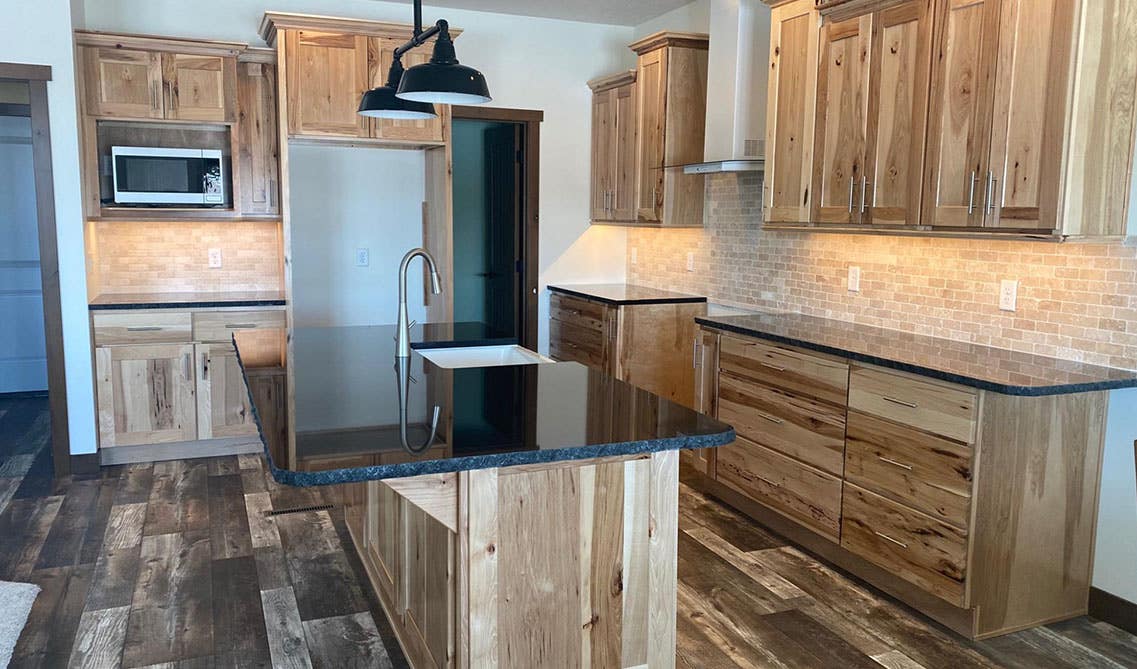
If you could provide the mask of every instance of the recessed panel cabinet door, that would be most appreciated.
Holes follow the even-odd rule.
[[[773,8],[771,14],[772,25],[768,93],[764,218],[766,222],[791,223],[807,222],[810,217],[810,201],[819,30],[818,15],[811,0],[797,0]]]
[[[932,45],[932,0],[912,0],[877,13],[874,23],[867,145],[865,169],[868,197],[861,223],[885,225],[915,225],[919,222],[927,115],[928,83]]]
[[[258,435],[257,428],[249,401],[249,395],[233,344],[227,343],[212,344],[197,344],[196,349],[198,428],[198,439],[206,439]]]
[[[1004,0],[1002,4],[1001,36],[999,41],[989,176],[985,184],[984,199],[987,227],[1036,230],[1057,230],[1064,164],[1064,144],[1070,69],[1074,45],[1075,3],[1071,0]]]
[[[431,120],[414,120],[370,119],[370,132],[372,137],[384,139],[432,142],[442,142],[444,138],[444,121],[448,110],[448,105],[434,105],[439,117]],[[369,89],[385,85],[394,57],[394,51],[405,41],[386,38],[370,38],[368,46]],[[402,62],[406,69],[429,61],[432,51],[433,41],[403,55]]]
[[[603,221],[611,221],[611,197],[614,162],[613,130],[612,125],[614,120],[613,107],[616,92],[610,88],[593,94],[592,107],[592,153],[591,216],[592,220]]]
[[[277,90],[276,67],[265,63],[238,63],[238,159],[236,165],[239,209],[243,215],[279,214],[279,135],[277,121]]]
[[[868,101],[872,27],[875,15],[871,14],[839,22],[826,22],[821,31],[817,92],[817,112],[815,128],[813,189],[813,221],[820,223],[845,224],[860,223],[870,188],[864,166],[868,116]]]
[[[613,90],[612,113],[612,141],[613,165],[611,175],[610,215],[613,220],[621,222],[631,222],[636,220],[637,182],[636,156],[637,136],[637,108],[636,83],[629,83]]]
[[[667,88],[667,48],[662,48],[640,55],[637,79],[637,94],[639,98],[639,112],[637,150],[639,172],[637,200],[637,218],[642,221],[661,222],[663,205],[665,138],[664,131]]]
[[[84,58],[87,113],[96,116],[130,118],[163,118],[161,55],[157,52],[89,47],[84,49]]]
[[[149,345],[98,347],[96,351],[100,446],[105,447],[189,441],[197,439],[197,412],[195,396],[194,349],[193,344],[153,344]]]
[[[289,59],[285,66],[288,82],[288,119],[289,133],[294,135],[369,137],[369,119],[357,114],[360,98],[368,87],[368,38],[364,36],[303,30],[288,30],[286,34],[287,43],[285,52]]]
[[[233,120],[233,111],[236,105],[236,64],[233,58],[184,54],[165,53],[161,55],[165,106],[165,119],[191,121],[224,122]]]
[[[987,175],[996,48],[999,37],[999,2],[995,0],[946,0],[939,2],[934,41],[934,65],[932,72],[927,133],[928,141],[925,168],[922,225],[940,227],[978,227],[983,224],[984,204],[984,183]]]

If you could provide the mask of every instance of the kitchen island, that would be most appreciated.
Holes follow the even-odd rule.
[[[265,393],[259,379],[284,368],[284,331],[238,333],[235,340],[274,478],[287,485],[337,485],[351,537],[411,666],[541,666],[667,667],[675,665],[678,451],[729,444],[735,436],[730,426],[573,362],[451,368],[427,360],[433,346],[510,344],[478,324],[436,324],[414,328],[415,352],[401,365],[394,356],[394,327],[300,328],[292,332],[293,397],[280,397],[281,382]]]

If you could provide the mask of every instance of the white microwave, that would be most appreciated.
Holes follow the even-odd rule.
[[[123,205],[182,206],[221,206],[226,204],[224,159],[220,150],[115,146],[111,148],[113,169],[114,203]]]

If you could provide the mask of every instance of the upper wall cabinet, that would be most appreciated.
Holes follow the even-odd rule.
[[[591,217],[594,222],[632,223],[636,221],[637,202],[636,198],[637,176],[636,161],[637,141],[637,101],[636,70],[625,72],[591,81],[589,85],[593,92],[592,115],[592,154]]]
[[[1004,235],[1047,239],[1120,237],[1125,236],[1137,109],[1137,45],[1130,37],[1137,28],[1137,5],[1127,0],[792,0],[773,7],[766,219],[772,227],[825,227],[854,230],[889,229],[937,234]],[[812,166],[811,187],[803,188],[800,176],[803,162]],[[812,118],[798,110],[813,109]],[[800,140],[812,147],[812,158]]]
[[[238,110],[237,139],[235,143],[237,198],[239,210],[246,215],[278,215],[280,186],[279,153],[279,131],[277,121],[277,72],[274,53],[266,49],[250,49],[238,59]]]
[[[275,47],[283,64],[286,87],[286,111],[288,136],[299,139],[381,144],[386,146],[414,148],[445,145],[448,107],[439,105],[440,118],[427,121],[415,121],[367,118],[356,113],[363,92],[385,84],[395,49],[412,37],[407,25],[272,12],[267,12],[262,23],[261,33],[267,43]],[[430,42],[403,56],[403,66],[407,68],[428,61],[431,51]],[[462,31],[451,28],[451,35],[456,38]]]

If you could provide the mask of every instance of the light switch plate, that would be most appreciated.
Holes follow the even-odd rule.
[[[358,267],[369,267],[369,248],[357,248],[355,251],[355,265]]]
[[[208,251],[208,267],[212,269],[222,268],[222,250],[219,248],[210,248]]]
[[[1017,300],[1018,280],[1002,280],[1000,288],[999,299],[999,310],[1014,312],[1017,308]]]
[[[861,268],[858,266],[849,266],[847,283],[848,291],[853,292],[860,292],[861,272]]]
[[[689,272],[695,272],[695,254],[692,252],[688,252],[687,255],[686,270]]]

